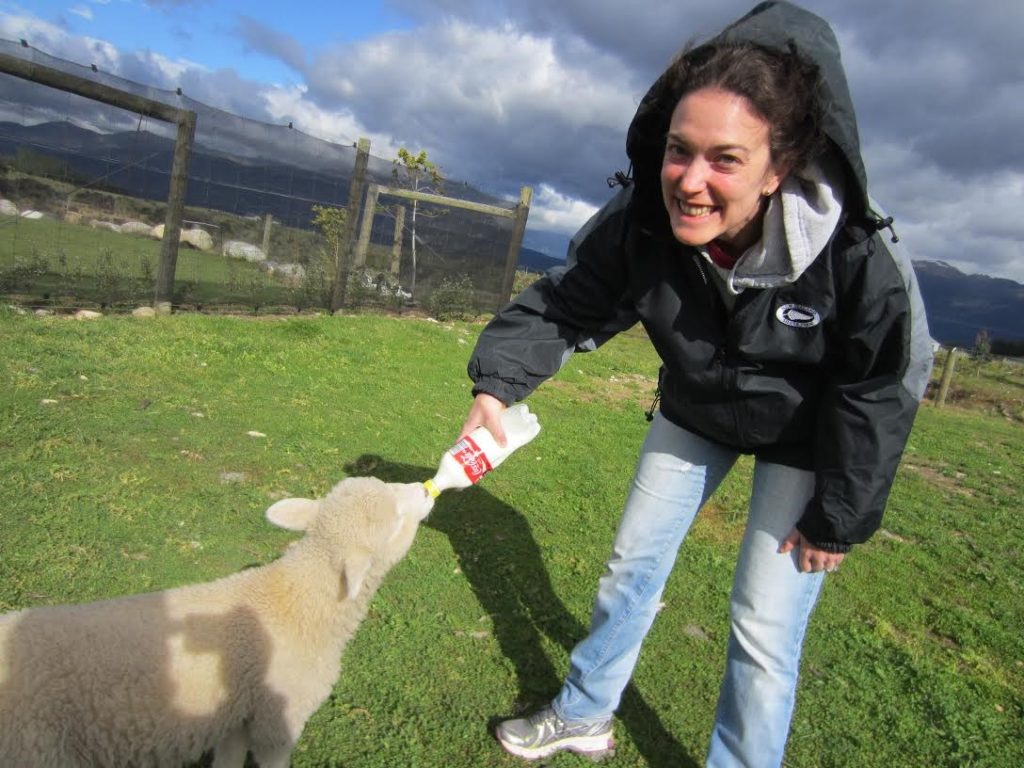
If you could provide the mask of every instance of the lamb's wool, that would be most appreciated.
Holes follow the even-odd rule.
[[[368,477],[342,481],[322,500],[288,499],[266,511],[272,523],[308,532],[277,561],[209,583],[82,605],[34,608],[0,616],[0,765],[71,768],[98,765],[177,766],[198,760],[205,751],[215,748],[215,766],[242,766],[248,750],[262,767],[285,765],[307,719],[327,697],[339,673],[342,650],[364,616],[370,600],[387,571],[410,549],[418,525],[433,505],[419,484],[386,484]]]

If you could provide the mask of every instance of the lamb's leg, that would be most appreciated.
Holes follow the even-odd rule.
[[[301,736],[306,721],[312,713],[307,705],[293,701],[287,702],[282,712],[280,703],[257,710],[249,726],[252,737],[251,751],[260,768],[289,768],[291,752]]]
[[[275,748],[266,748],[253,755],[260,768],[289,768],[292,749],[292,743]]]
[[[227,733],[215,747],[212,768],[243,768],[248,750],[248,740],[245,725],[240,725]]]

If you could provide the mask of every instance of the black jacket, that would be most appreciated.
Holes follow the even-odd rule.
[[[762,3],[715,40],[747,40],[778,49],[791,45],[820,67],[828,112],[824,127],[847,180],[842,215],[823,249],[786,282],[742,290],[729,310],[714,284],[710,266],[697,249],[679,244],[671,235],[660,191],[659,174],[665,134],[675,99],[658,80],[641,103],[628,133],[627,149],[634,168],[634,183],[610,201],[573,239],[568,267],[538,281],[497,314],[482,333],[468,367],[475,393],[486,392],[508,403],[520,400],[561,367],[574,349],[588,349],[638,321],[643,324],[663,362],[660,378],[662,414],[673,423],[734,449],[816,472],[816,492],[797,527],[816,545],[840,552],[866,539],[876,530],[931,367],[931,343],[909,258],[877,231],[887,223],[869,201],[854,115],[834,36],[825,21],[786,2]]]

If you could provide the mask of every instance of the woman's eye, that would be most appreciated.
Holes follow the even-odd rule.
[[[716,162],[723,166],[729,167],[739,165],[741,161],[737,156],[731,155],[721,155],[716,158]]]

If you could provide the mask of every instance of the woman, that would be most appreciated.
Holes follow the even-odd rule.
[[[909,261],[879,234],[890,222],[871,209],[854,116],[834,36],[825,21],[787,2],[763,3],[707,44],[683,53],[651,88],[631,124],[626,143],[635,178],[578,233],[570,249],[569,268],[538,281],[497,315],[483,331],[468,367],[476,397],[462,434],[482,423],[502,439],[498,414],[556,372],[574,349],[588,349],[639,320],[663,360],[659,381],[661,404],[644,443],[605,574],[600,581],[589,635],[573,650],[567,680],[549,708],[499,725],[497,736],[507,751],[533,760],[563,749],[597,753],[611,747],[612,715],[628,682],[680,545],[694,517],[742,453],[756,457],[748,520],[733,580],[727,660],[708,755],[709,766],[778,766],[782,760],[794,703],[803,634],[827,572],[837,569],[854,544],[864,541],[878,528],[890,487],[930,371],[930,340]]]

